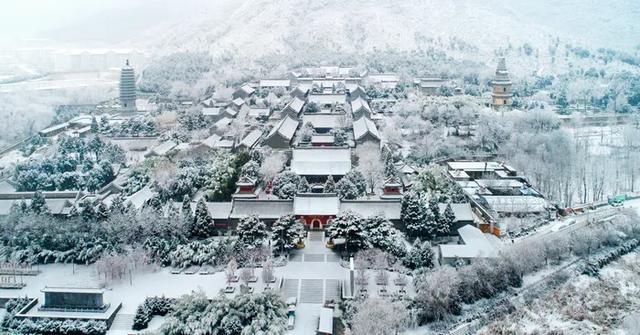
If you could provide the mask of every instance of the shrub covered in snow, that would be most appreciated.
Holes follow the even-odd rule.
[[[168,335],[182,335],[198,333],[207,334],[227,334],[231,335],[250,334],[270,334],[274,335],[285,334],[286,330],[286,305],[278,293],[270,291],[256,294],[240,294],[230,299],[222,295],[209,300],[203,292],[200,291],[181,297],[175,305],[173,310],[161,328],[162,333]]]
[[[177,299],[172,298],[161,297],[149,297],[145,298],[144,302],[137,307],[132,328],[134,330],[139,330],[147,328],[148,324],[155,315],[163,316],[172,311]]]
[[[74,320],[28,319],[14,319],[6,326],[18,334],[28,334],[57,335],[61,334],[74,335],[102,335],[106,334],[108,328],[105,321],[101,321],[89,320],[90,321]]]
[[[588,258],[585,262],[582,272],[585,274],[592,276],[598,276],[600,269],[621,257],[622,256],[636,249],[640,244],[640,240],[633,239],[623,243],[619,246],[600,254],[598,254]]]

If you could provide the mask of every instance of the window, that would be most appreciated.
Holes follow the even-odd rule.
[[[506,92],[507,88],[505,87],[503,87],[503,92]]]

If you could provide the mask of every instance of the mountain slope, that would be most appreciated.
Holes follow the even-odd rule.
[[[545,50],[550,40],[559,37],[563,40],[590,46],[630,49],[640,42],[640,2],[631,0],[614,0],[604,4],[595,0],[541,0],[537,1],[413,0],[394,2],[379,0],[244,0],[233,4],[217,2],[181,20],[160,24],[134,37],[128,42],[159,50],[208,49],[214,54],[230,51],[250,58],[276,52],[307,52],[310,48],[348,52],[389,48],[404,50],[450,44],[452,39],[458,43],[469,47],[467,51],[489,55],[497,48],[518,47],[526,43]]]

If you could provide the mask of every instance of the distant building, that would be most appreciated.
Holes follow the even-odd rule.
[[[512,83],[509,77],[509,74],[506,67],[506,63],[505,58],[501,57],[499,60],[498,66],[496,70],[494,78],[491,83],[492,89],[492,106],[497,109],[500,108],[509,108],[512,104],[512,99],[513,95],[512,90]]]
[[[135,74],[134,70],[130,65],[127,59],[125,67],[123,67],[121,71],[120,84],[120,102],[123,109],[129,111],[136,111],[136,104],[135,106],[136,99],[136,91]]]
[[[364,99],[360,97],[356,98],[351,101],[351,105],[353,117],[354,121],[364,116],[365,117],[369,117],[370,119],[372,112],[369,103]]]
[[[249,85],[247,84],[246,84],[236,90],[232,95],[232,96],[234,100],[239,98],[241,99],[245,99],[251,96],[255,91],[255,89]]]
[[[333,176],[336,180],[339,179],[351,170],[351,152],[349,148],[341,148],[328,147],[324,148],[297,148],[292,151],[291,170],[301,176],[307,177],[309,182],[324,182],[329,175]]]
[[[361,144],[368,142],[379,144],[381,139],[377,128],[373,121],[372,121],[367,117],[362,117],[353,122],[354,139],[356,143]]]
[[[290,147],[292,140],[299,125],[299,121],[287,115],[272,129],[265,139],[264,144],[272,148],[280,148],[285,149]]]
[[[460,237],[459,244],[443,244],[439,245],[440,251],[440,264],[452,264],[459,260],[468,264],[474,260],[484,258],[497,258],[498,252],[488,237],[479,229],[471,225],[465,225],[457,230]]]
[[[121,303],[115,304],[105,303],[103,300],[104,289],[96,288],[47,287],[42,290],[45,298],[41,301],[37,299],[31,299],[29,303],[16,313],[15,318],[19,319],[42,320],[51,320],[62,321],[69,320],[96,321],[105,322],[109,328],[122,305]]]
[[[426,95],[439,95],[440,90],[446,83],[444,79],[436,77],[432,77],[430,78],[422,78],[418,79],[416,84],[422,93]]]

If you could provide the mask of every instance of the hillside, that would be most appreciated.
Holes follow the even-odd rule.
[[[209,49],[213,55],[223,52],[230,52],[251,58],[273,53],[325,50],[345,52],[391,48],[398,50],[449,46],[453,40],[462,54],[471,54],[475,57],[490,57],[495,49],[512,47],[517,48],[526,42],[545,52],[550,41],[559,37],[562,41],[581,45],[631,50],[639,43],[635,37],[640,35],[640,2],[629,0],[613,0],[604,5],[596,0],[578,0],[560,1],[552,0],[530,1],[416,0],[394,2],[379,0],[355,0],[349,1],[327,0],[243,0],[230,4],[218,1],[186,17],[153,26],[127,41],[127,44],[134,44],[159,50]]]

